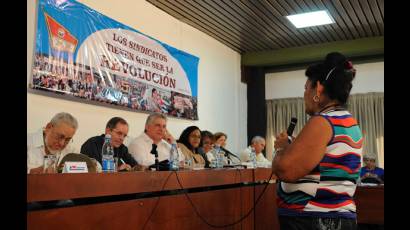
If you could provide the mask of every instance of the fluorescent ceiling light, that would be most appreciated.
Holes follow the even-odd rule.
[[[295,26],[297,28],[302,28],[306,27],[322,25],[334,23],[334,21],[330,16],[326,10],[321,10],[323,11],[318,11],[306,13],[292,15],[286,16]]]

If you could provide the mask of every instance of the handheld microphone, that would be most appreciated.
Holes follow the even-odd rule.
[[[292,116],[291,121],[288,127],[287,132],[288,137],[289,141],[290,144],[291,141],[291,137],[295,128],[297,122],[297,118],[293,117]]]

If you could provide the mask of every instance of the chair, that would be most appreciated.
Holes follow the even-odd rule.
[[[86,162],[88,170],[88,172],[95,173],[97,172],[96,166],[92,159],[89,157],[83,154],[79,153],[69,153],[63,157],[59,165],[58,166],[58,172],[61,173],[64,167],[64,163],[67,161],[72,162]]]

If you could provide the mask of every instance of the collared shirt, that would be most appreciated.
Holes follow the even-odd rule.
[[[44,157],[46,154],[45,150],[43,133],[43,129],[40,129],[40,130],[34,133],[28,133],[27,136],[27,173],[29,173],[31,169],[36,168],[43,166]],[[69,153],[78,153],[74,147],[69,144],[65,147],[65,148],[56,154],[58,161],[57,159],[57,164],[59,164],[62,158]]]
[[[155,156],[151,153],[153,141],[146,133],[143,133],[131,141],[128,147],[129,152],[139,164],[145,166],[149,166],[155,163]],[[169,159],[170,152],[171,146],[167,141],[162,140],[157,144],[158,160],[161,161]],[[182,154],[180,149],[178,149],[179,155],[179,160],[182,161],[184,160],[184,155]]]
[[[96,159],[101,165],[102,163],[102,149],[105,139],[105,134],[102,134],[102,135],[89,138],[81,147],[81,153],[88,156],[88,157]],[[121,144],[118,148],[114,147],[114,157],[117,157],[124,160],[125,163],[131,165],[129,166],[134,167],[137,163],[134,158],[130,155],[127,147],[123,144]],[[119,165],[123,164],[120,160]]]

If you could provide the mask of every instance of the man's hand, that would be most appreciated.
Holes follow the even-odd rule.
[[[169,130],[166,130],[164,135],[163,139],[166,141],[170,144],[175,143],[175,138],[167,131]]]
[[[39,166],[41,167],[34,168],[30,170],[30,174],[36,174],[51,173],[57,173],[55,168],[51,167],[46,168],[45,173],[44,170],[43,166]]]
[[[130,165],[126,164],[123,164],[119,166],[118,171],[124,170],[129,171],[130,171],[132,167]]]
[[[141,165],[138,164],[136,165],[131,169],[134,171],[146,171],[148,167]]]
[[[28,173],[33,174],[42,174],[44,170],[42,165],[41,167],[40,165],[40,167],[30,169],[30,172]]]

